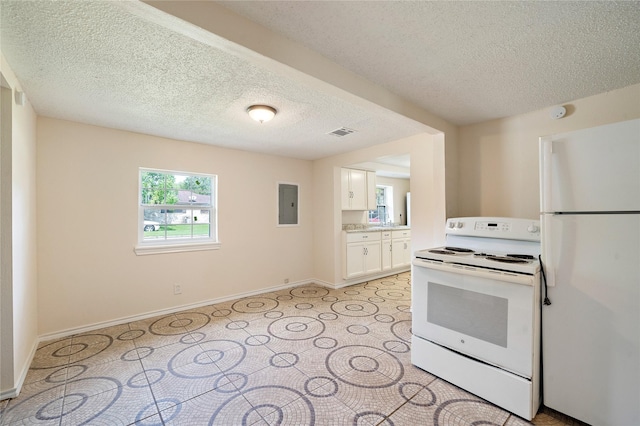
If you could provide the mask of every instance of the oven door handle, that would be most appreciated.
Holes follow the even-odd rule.
[[[504,271],[491,270],[447,262],[434,261],[418,258],[414,258],[413,263],[414,267],[420,267],[453,273],[489,279],[524,285],[533,286],[535,283],[535,276],[524,274],[513,273]]]

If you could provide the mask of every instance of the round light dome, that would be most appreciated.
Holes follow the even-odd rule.
[[[267,122],[274,118],[275,114],[277,112],[275,108],[265,105],[251,105],[247,110],[248,114],[252,119],[261,123]]]

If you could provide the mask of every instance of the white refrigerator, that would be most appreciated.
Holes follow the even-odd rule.
[[[542,308],[543,402],[546,406],[593,425],[640,425],[640,119],[540,138],[541,228],[542,259],[549,287],[548,294],[551,304]]]

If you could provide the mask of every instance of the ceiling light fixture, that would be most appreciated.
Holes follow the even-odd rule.
[[[247,108],[247,112],[252,119],[261,123],[269,121],[273,119],[277,112],[275,108],[265,105],[253,105]]]

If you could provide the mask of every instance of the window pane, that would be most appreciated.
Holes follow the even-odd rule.
[[[385,188],[381,187],[377,187],[376,190],[376,199],[377,205],[386,205]]]
[[[165,184],[165,174],[163,173],[147,171],[141,172],[142,188],[164,188]]]
[[[193,238],[209,238],[210,236],[210,226],[207,222],[202,224],[194,224],[193,227]]]
[[[179,190],[169,189],[165,191],[164,199],[163,200],[163,204],[167,204],[171,205],[176,204],[179,202],[178,194]]]
[[[197,194],[212,194],[212,183],[210,177],[197,177],[194,179],[194,183],[191,187],[192,191]]]
[[[210,222],[210,211],[208,210],[197,210],[193,212],[193,219],[194,223],[199,224],[209,224]]]
[[[143,231],[143,236],[144,240],[151,240],[164,239],[164,229],[163,225],[165,222],[165,214],[159,209],[145,208],[143,212],[144,221],[142,225]]]

